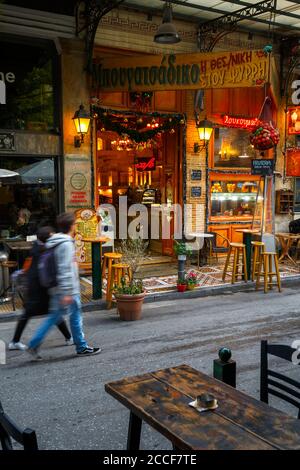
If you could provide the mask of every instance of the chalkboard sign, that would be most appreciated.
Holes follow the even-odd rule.
[[[201,187],[192,187],[191,190],[191,197],[201,197]]]
[[[274,160],[272,159],[253,159],[251,163],[251,174],[253,175],[268,176],[272,176],[274,171]]]
[[[191,180],[201,180],[202,176],[202,171],[199,169],[192,169],[191,172]]]

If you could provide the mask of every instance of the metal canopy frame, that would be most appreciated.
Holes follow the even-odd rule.
[[[76,8],[75,14],[76,18],[76,34],[77,36],[85,30],[85,34],[87,57],[87,70],[91,71],[92,60],[94,41],[97,29],[100,21],[103,16],[124,2],[124,0],[82,0],[77,3]],[[80,26],[80,20],[83,16],[84,23],[83,26]]]

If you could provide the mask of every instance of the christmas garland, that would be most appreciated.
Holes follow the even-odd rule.
[[[169,132],[173,133],[175,132],[174,128],[186,123],[184,114],[163,114],[155,112],[151,113],[141,113],[128,111],[124,112],[115,110],[113,114],[111,110],[95,106],[93,106],[93,112],[98,118],[100,122],[99,130],[104,131],[112,131],[117,133],[122,136],[126,135],[132,140],[137,143],[145,142],[164,132]],[[141,131],[128,127],[125,122],[126,116],[124,119],[124,124],[112,120],[112,115],[121,114],[131,116],[136,116],[140,118],[145,117],[159,118],[164,119],[164,122],[159,124],[157,128]]]

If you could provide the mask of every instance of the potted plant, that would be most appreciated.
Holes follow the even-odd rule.
[[[117,309],[121,320],[126,321],[133,321],[141,319],[142,306],[145,296],[145,292],[141,279],[134,279],[144,257],[146,248],[146,244],[140,239],[133,239],[123,240],[121,244],[122,258],[122,262],[129,265],[131,276],[131,280],[126,281],[125,277],[121,279],[121,285],[114,289],[114,293],[117,305]]]
[[[174,251],[177,256],[178,260],[178,284],[180,280],[181,281],[185,281],[185,264],[186,258],[191,252],[191,251],[185,242],[181,241],[174,240]]]
[[[178,278],[177,285],[177,291],[180,292],[185,292],[187,288],[187,283],[185,279],[183,278]]]
[[[186,278],[187,288],[189,290],[193,290],[198,284],[198,275],[195,271],[191,271],[187,274]]]

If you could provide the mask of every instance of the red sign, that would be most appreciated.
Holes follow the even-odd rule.
[[[151,171],[155,170],[156,166],[156,164],[155,157],[151,156],[153,157],[147,157],[139,158],[137,163],[135,165],[136,170],[141,172],[144,171]]]
[[[223,119],[223,124],[224,126],[240,128],[246,129],[250,129],[257,126],[259,123],[259,119],[257,118],[242,118],[233,116],[225,115],[221,118]]]
[[[296,134],[300,134],[300,107],[294,107],[292,108],[288,108],[287,121],[288,119],[288,134],[292,135]]]
[[[295,177],[300,177],[300,147],[295,147],[293,148],[288,148],[286,154],[286,176]]]

